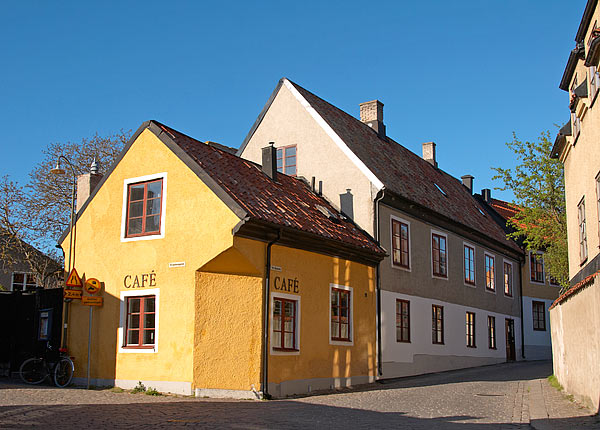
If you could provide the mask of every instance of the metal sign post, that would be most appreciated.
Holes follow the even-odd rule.
[[[90,385],[90,372],[91,350],[91,342],[92,328],[92,324],[93,306],[89,306],[89,324],[88,343],[87,364],[87,388],[89,391]]]
[[[89,391],[90,385],[91,354],[92,323],[93,321],[93,306],[102,306],[104,298],[100,297],[87,296],[82,298],[82,304],[89,306],[89,321],[88,342],[87,365],[87,388]],[[94,295],[101,290],[101,283],[98,279],[90,278],[85,283],[84,288],[88,294]]]

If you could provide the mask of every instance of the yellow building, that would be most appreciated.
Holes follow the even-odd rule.
[[[278,396],[370,382],[376,377],[376,266],[385,254],[368,235],[339,213],[303,181],[277,172],[275,147],[264,147],[262,166],[239,158],[215,145],[204,144],[152,120],[141,125],[119,157],[78,212],[76,235],[77,269],[82,278],[99,278],[102,282],[103,307],[93,307],[91,367],[92,384],[132,388],[140,381],[163,392],[216,396],[243,397]],[[69,305],[68,344],[70,354],[76,356],[76,377],[86,377],[89,307],[76,299]],[[66,249],[70,239],[66,233],[59,242]]]

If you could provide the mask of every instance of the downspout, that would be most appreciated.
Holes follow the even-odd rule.
[[[270,306],[269,296],[271,257],[271,246],[281,238],[281,228],[277,232],[277,237],[268,243],[266,249],[265,283],[264,285],[263,300],[263,325],[264,329],[263,334],[262,381],[262,388],[263,398],[270,400],[271,396],[268,391],[268,368],[269,346],[269,318]]]
[[[521,326],[521,336],[522,354],[522,358],[525,359],[525,351],[524,334],[524,330],[523,303],[523,297],[522,274],[522,270],[519,270],[519,278],[520,296]],[[525,267],[526,263],[526,258],[523,264],[523,268]]]
[[[381,262],[378,262],[376,268],[376,314],[377,336],[377,366],[378,376],[382,376],[382,340],[381,317],[381,297],[380,274],[380,266]],[[374,202],[374,230],[376,242],[380,247],[379,214],[379,202],[383,199],[385,192],[385,188],[382,188],[379,193]]]

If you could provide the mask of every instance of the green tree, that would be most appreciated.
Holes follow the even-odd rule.
[[[514,217],[508,220],[514,231],[509,237],[522,241],[529,251],[544,250],[544,261],[547,275],[555,279],[563,288],[568,287],[568,263],[564,176],[563,167],[559,160],[552,159],[550,155],[553,144],[550,138],[550,131],[541,133],[538,139],[532,142],[519,140],[513,132],[513,141],[505,143],[519,161],[514,169],[494,168],[496,175],[492,178],[501,180],[505,185],[498,190],[509,190],[513,192],[515,199],[513,203],[520,209]]]

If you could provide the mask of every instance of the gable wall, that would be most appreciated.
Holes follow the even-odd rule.
[[[289,89],[282,85],[273,102],[241,155],[242,157],[258,163],[262,161],[261,148],[267,146],[269,141],[274,141],[276,147],[297,145],[297,176],[303,176],[310,182],[312,176],[316,176],[316,181],[323,181],[323,193],[336,208],[340,208],[340,195],[350,189],[354,197],[354,222],[373,235],[373,201],[376,191],[371,189],[371,183],[316,122],[294,96]]]

